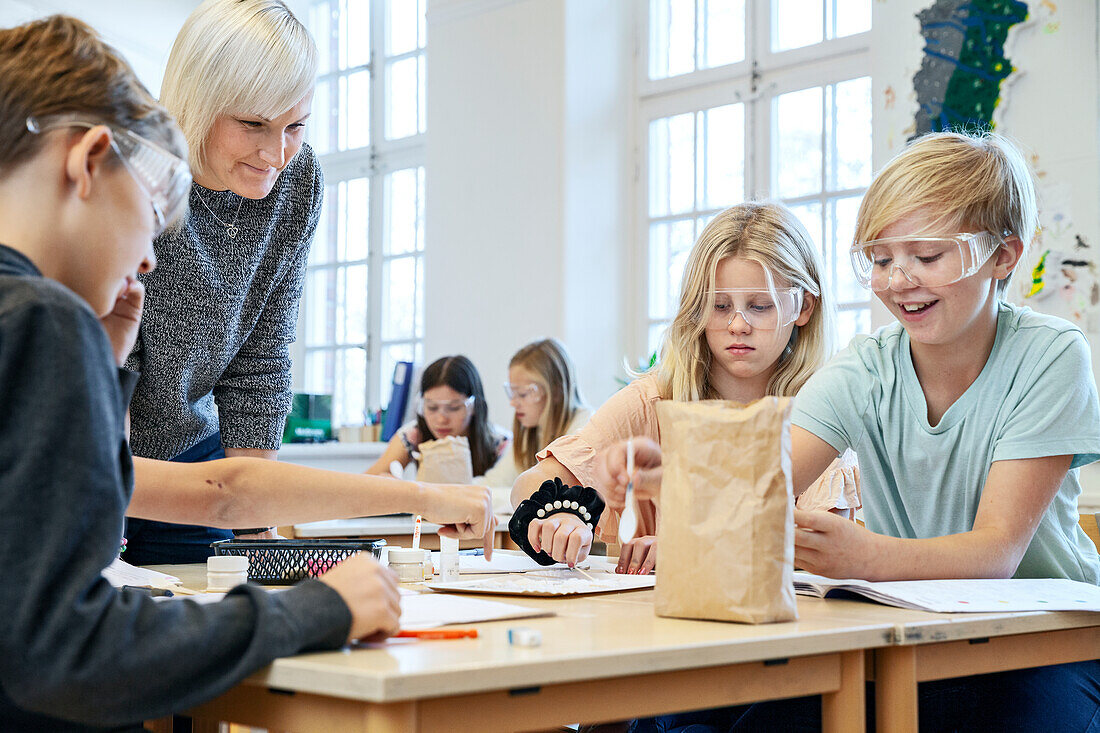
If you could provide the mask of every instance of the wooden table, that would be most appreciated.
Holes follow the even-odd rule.
[[[412,538],[414,521],[412,514],[392,515],[323,521],[294,525],[293,532],[296,538],[310,539],[325,538],[362,538],[385,539],[389,545],[410,547]],[[494,547],[509,549],[518,549],[508,534],[508,523],[510,515],[497,515],[498,522],[494,536]],[[421,548],[439,550],[439,540],[437,533],[440,525],[422,522]],[[482,546],[480,540],[464,540],[459,543],[462,548],[470,548]]]
[[[573,722],[600,722],[794,696],[822,694],[826,730],[862,731],[864,727],[864,651],[892,643],[895,627],[888,621],[853,620],[849,611],[862,603],[799,599],[800,621],[759,626],[658,618],[653,613],[653,590],[562,598],[498,597],[522,605],[554,610],[554,617],[477,624],[479,639],[451,641],[392,641],[369,648],[298,656],[277,661],[218,698],[189,711],[199,730],[213,730],[217,721],[235,722],[280,731],[491,731],[536,730]],[[509,647],[506,632],[517,625],[540,630],[544,641],[540,648]],[[191,587],[204,587],[203,566],[163,566],[157,569],[180,576]]]
[[[918,731],[917,684],[921,682],[1073,662],[1100,659],[1100,613],[1072,612],[1047,612],[991,614],[939,614],[889,609],[896,619],[894,645],[877,648],[867,669],[875,681],[875,701],[876,729],[884,733]]]
[[[923,681],[1100,658],[1100,614],[1079,612],[976,614],[932,614],[855,601],[798,597],[799,622],[756,626],[659,618],[653,612],[653,590],[623,593],[550,599],[499,596],[498,600],[556,611],[555,617],[477,624],[479,639],[455,641],[392,641],[369,648],[280,659],[224,695],[191,711],[199,730],[216,730],[215,721],[232,721],[280,731],[335,731],[536,730],[572,722],[598,722],[821,693],[826,730],[864,730],[864,680],[875,680],[876,726],[882,732],[917,731],[917,684]],[[505,631],[517,625],[541,630],[544,644],[537,648],[510,647]],[[203,565],[156,568],[180,576],[189,587],[204,588]]]

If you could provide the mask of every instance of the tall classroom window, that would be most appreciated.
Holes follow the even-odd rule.
[[[423,362],[424,306],[423,276],[426,106],[425,95],[426,0],[311,0],[308,22],[319,48],[321,60],[308,139],[318,154],[326,179],[325,203],[309,259],[300,316],[298,352],[305,391],[333,395],[333,426],[364,424],[368,412],[387,405],[395,362],[403,360]]]
[[[648,283],[643,338],[647,354],[654,352],[677,307],[684,265],[693,243],[714,214],[749,197],[783,200],[800,217],[822,253],[827,288],[839,310],[840,345],[870,328],[870,294],[856,283],[847,252],[854,231],[856,211],[871,179],[871,86],[868,74],[872,0],[649,0],[644,49],[638,71],[640,137],[645,141],[639,221],[649,245],[644,272]]]

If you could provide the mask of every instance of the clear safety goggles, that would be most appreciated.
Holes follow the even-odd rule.
[[[881,238],[854,244],[851,250],[851,257],[857,280],[864,286],[876,291],[888,290],[894,280],[895,271],[915,287],[939,287],[949,285],[975,274],[1004,242],[1003,236],[987,232],[953,234],[941,236],[906,236]]]
[[[90,129],[102,125],[111,129],[111,146],[142,190],[149,196],[155,217],[158,234],[183,212],[193,180],[187,162],[153,142],[127,129],[65,116],[41,118],[29,117],[26,122],[27,129],[34,134],[40,134],[50,130],[71,127]]]
[[[719,289],[714,291],[713,304],[704,319],[707,329],[728,329],[738,315],[754,329],[767,330],[778,330],[794,322],[801,311],[802,301],[802,290],[798,288],[781,288],[772,290],[764,289]]]
[[[424,398],[420,396],[417,401],[417,414],[423,417],[442,415],[450,417],[464,416],[472,410],[476,399],[474,394],[463,400],[438,401]]]
[[[529,400],[534,401],[540,397],[542,391],[539,385],[535,383],[521,385],[509,383],[505,383],[503,386],[505,393],[509,400],[514,400],[525,401]]]

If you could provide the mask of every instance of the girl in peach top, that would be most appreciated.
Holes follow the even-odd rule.
[[[663,399],[682,400],[721,399],[747,403],[768,395],[793,396],[832,352],[833,308],[821,285],[822,264],[816,248],[800,221],[783,205],[771,203],[745,203],[720,212],[702,232],[685,265],[678,311],[666,334],[658,365],[610,398],[577,435],[561,436],[537,455],[541,462],[518,477],[512,491],[513,506],[533,494],[545,480],[559,477],[566,483],[592,486],[606,498],[609,481],[602,456],[605,449],[631,436],[661,439],[654,403]],[[574,564],[588,555],[594,533],[573,514],[556,514],[530,523],[527,534],[535,551],[544,550],[559,562]],[[799,509],[850,511],[859,507],[858,471],[852,454],[839,457],[812,487],[798,497]],[[648,573],[656,563],[657,506],[648,500],[636,503],[637,537],[621,547],[618,572]],[[617,544],[619,513],[609,507],[594,530],[608,544]]]

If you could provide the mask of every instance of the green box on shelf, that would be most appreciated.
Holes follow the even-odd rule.
[[[332,396],[296,393],[293,396],[292,409],[287,418],[282,439],[282,443],[323,442],[333,440],[331,416]]]

